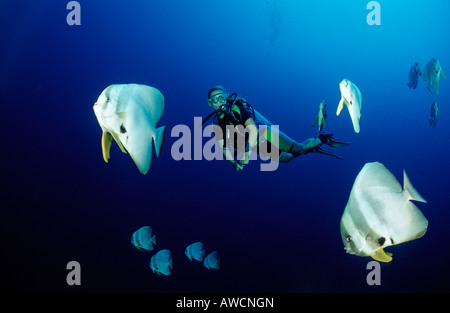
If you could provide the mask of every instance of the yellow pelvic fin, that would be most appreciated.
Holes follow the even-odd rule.
[[[112,131],[110,131],[111,136],[113,137],[116,142],[123,153],[126,153],[126,151],[121,142],[119,138],[118,134]]]
[[[390,262],[392,259],[392,253],[387,253],[381,248],[377,250],[370,256],[377,261],[384,262]]]
[[[447,80],[447,78],[443,70],[442,69],[441,67],[441,73],[445,80]]]
[[[341,99],[338,106],[336,113],[337,116],[339,116],[344,106],[344,100],[342,97]]]
[[[110,157],[110,149],[112,142],[113,138],[110,133],[106,132],[103,132],[102,135],[102,152],[104,160],[107,164]]]

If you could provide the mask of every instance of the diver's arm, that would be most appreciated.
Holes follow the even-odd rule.
[[[226,146],[224,145],[224,141],[225,140],[222,139],[218,140],[218,142],[220,147],[221,145],[223,154],[226,160],[229,161],[236,171],[239,171],[243,169],[243,167],[239,162],[235,161],[233,156]]]
[[[248,164],[250,155],[251,151],[252,153],[252,148],[257,144],[258,134],[258,130],[255,122],[252,118],[248,118],[244,125],[245,125],[246,130],[250,131],[249,132],[248,147],[247,151],[245,151],[244,159],[239,163],[244,164]]]

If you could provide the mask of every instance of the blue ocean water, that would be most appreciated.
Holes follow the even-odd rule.
[[[2,253],[0,268],[2,290],[41,292],[356,292],[448,292],[450,276],[449,148],[450,82],[442,79],[439,97],[429,92],[421,78],[417,90],[407,88],[409,68],[418,61],[422,68],[432,58],[438,58],[445,73],[450,76],[449,0],[380,1],[381,25],[367,25],[367,1],[222,0],[162,1],[81,1],[81,26],[68,26],[66,1],[0,1],[0,125],[2,149],[0,213]],[[246,98],[258,110],[298,142],[314,136],[317,129],[311,127],[321,100],[328,101],[328,116],[325,131],[354,145],[342,148],[324,148],[345,157],[344,161],[320,154],[307,154],[271,172],[260,172],[260,161],[253,161],[241,172],[237,172],[225,161],[188,160],[176,161],[171,156],[173,126],[184,124],[194,130],[194,117],[208,115],[211,111],[206,102],[207,90],[218,83]],[[394,254],[393,262],[381,265],[381,286],[369,286],[366,282],[368,259],[344,253],[338,225],[356,176],[366,162],[380,161],[403,183],[403,168],[428,203],[417,203],[430,223],[423,238],[386,249]],[[165,96],[165,113],[159,125],[166,125],[166,139],[160,158],[154,156],[148,175],[141,175],[130,157],[113,144],[108,165],[102,160],[101,131],[91,106],[105,87],[118,83],[140,83],[158,88]],[[153,274],[148,264],[155,251],[139,251],[130,244],[131,233],[145,225],[152,226],[157,237],[157,249],[171,249],[173,256],[173,273],[169,278]],[[339,82],[346,77],[358,85],[363,97],[360,134],[355,134],[346,108],[338,118],[334,113],[340,99]],[[221,270],[209,270],[183,256],[186,245],[201,240],[208,251],[219,250]],[[66,285],[66,264],[73,259],[81,264],[81,286]],[[433,130],[428,121],[433,100],[438,103],[442,116]]]

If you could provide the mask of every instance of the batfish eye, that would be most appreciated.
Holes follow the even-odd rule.
[[[352,237],[351,236],[347,236],[346,239],[347,242],[351,242],[352,241]]]

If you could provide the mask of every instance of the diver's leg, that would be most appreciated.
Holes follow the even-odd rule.
[[[309,149],[321,144],[320,138],[307,138],[304,142],[300,143],[291,138],[277,128],[273,127],[270,127],[270,134],[271,138],[268,138],[269,131],[265,132],[264,135],[273,145],[281,151],[291,154],[293,158],[297,157],[302,154],[303,154]],[[275,136],[278,136],[278,143],[276,138],[272,138]],[[286,159],[290,159],[287,156]]]
[[[277,161],[279,161],[281,163],[288,163],[292,160],[296,158],[293,154],[285,152],[282,152],[279,157]]]

